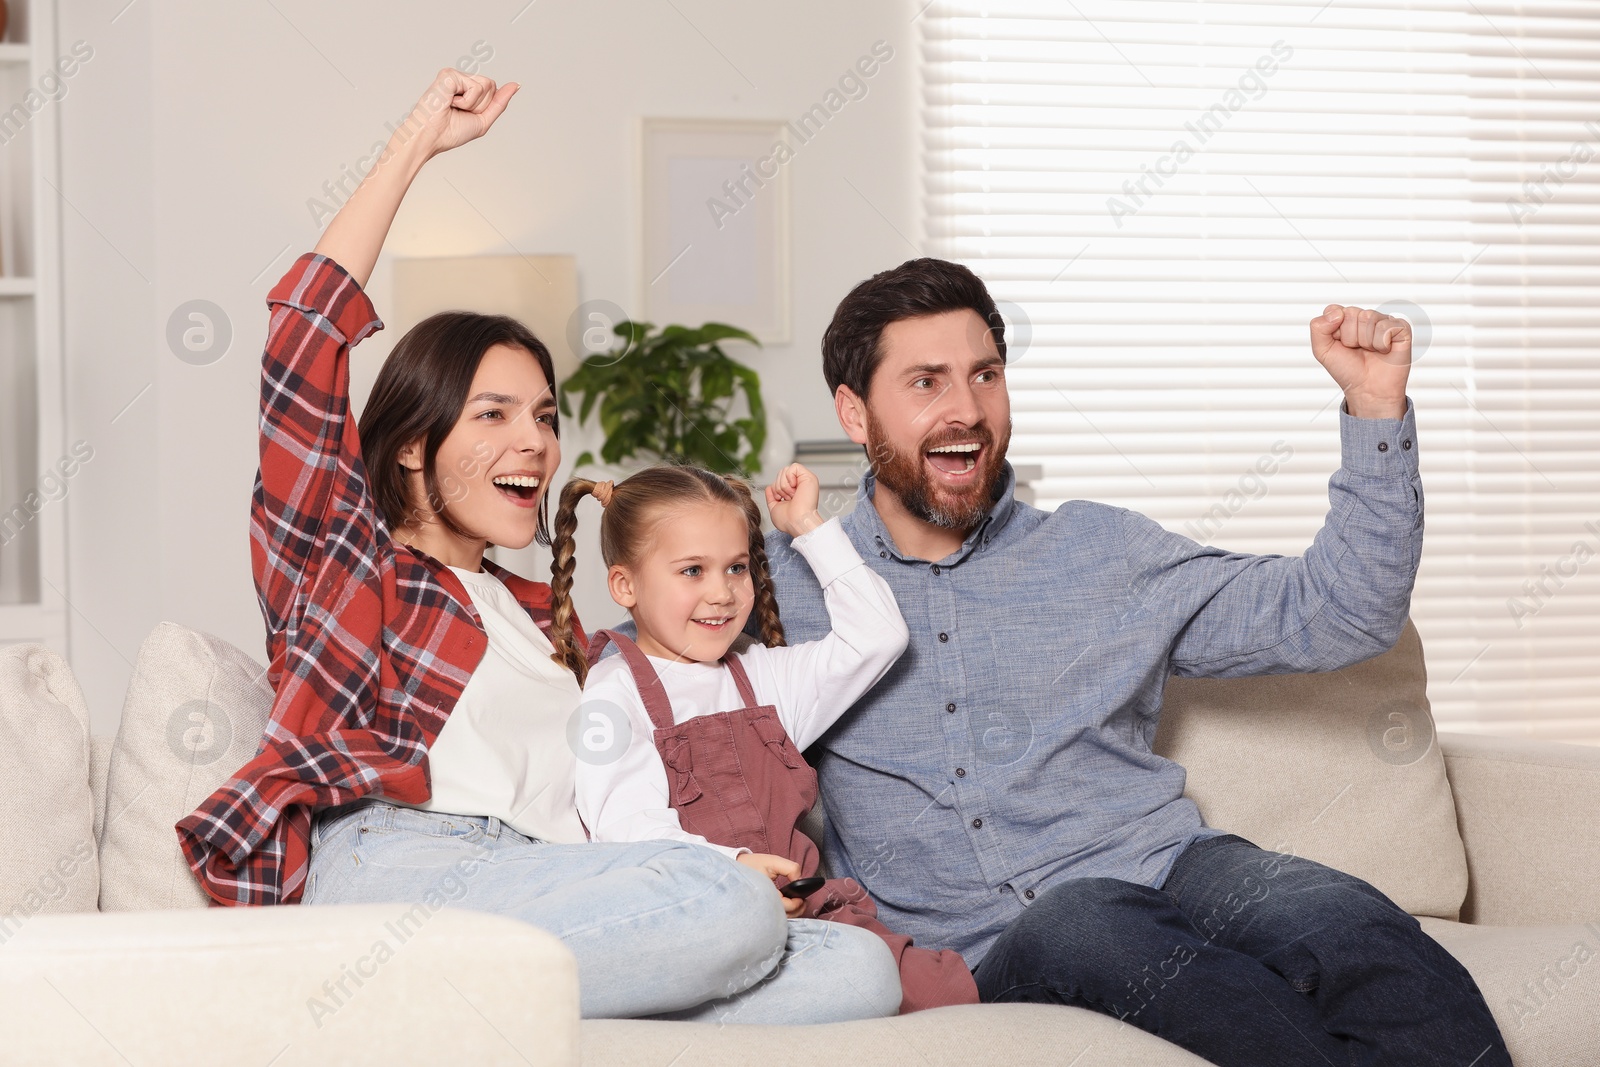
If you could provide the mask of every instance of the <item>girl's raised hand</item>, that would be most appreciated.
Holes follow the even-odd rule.
[[[794,538],[809,532],[822,524],[823,520],[817,510],[820,496],[820,484],[816,475],[800,463],[792,463],[783,469],[765,491],[769,511],[774,527]]]
[[[494,80],[482,75],[469,75],[454,68],[443,68],[413,109],[404,129],[419,123],[430,157],[449,150],[483,135],[497,120],[520,87],[516,82],[499,87]]]
[[[737,857],[739,863],[756,869],[775,882],[776,878],[780,876],[792,879],[800,874],[801,869],[797,863],[781,856],[769,854],[743,853]],[[800,914],[804,907],[804,901],[796,898],[781,897],[786,914],[791,917]]]

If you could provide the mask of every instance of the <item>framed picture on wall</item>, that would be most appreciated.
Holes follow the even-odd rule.
[[[642,252],[640,281],[643,318],[658,325],[673,323],[691,326],[714,320],[746,329],[769,345],[791,340],[788,164],[794,153],[787,123],[772,121],[644,119],[640,131]]]

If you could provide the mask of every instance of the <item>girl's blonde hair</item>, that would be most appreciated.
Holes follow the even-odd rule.
[[[749,525],[749,563],[754,589],[754,609],[764,645],[775,647],[784,644],[784,633],[770,576],[761,525],[761,516],[748,484],[735,476],[722,476],[693,466],[657,465],[645,469],[616,484],[602,515],[600,530],[601,551],[606,565],[636,566],[647,536],[662,508],[699,502],[731,505],[739,509]],[[574,477],[563,487],[554,524],[552,579],[552,624],[549,636],[555,650],[552,658],[572,670],[580,683],[585,682],[588,668],[586,650],[576,647],[572,629],[573,608],[571,596],[577,505],[582,498],[593,494],[596,482]]]

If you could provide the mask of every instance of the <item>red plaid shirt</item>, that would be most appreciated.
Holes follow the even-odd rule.
[[[332,260],[306,253],[267,296],[272,315],[263,361],[260,427],[261,462],[254,488],[251,530],[253,571],[268,632],[269,679],[277,695],[257,755],[176,827],[184,854],[208,894],[221,905],[293,903],[304,891],[312,810],[375,795],[415,804],[431,796],[427,754],[488,646],[483,624],[460,580],[440,562],[393,539],[368,488],[348,396],[350,349],[382,325],[360,286]],[[483,567],[502,581],[540,627],[549,628],[549,585],[527,581],[485,559]]]

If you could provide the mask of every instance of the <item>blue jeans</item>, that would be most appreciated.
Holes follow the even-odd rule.
[[[1117,1016],[1217,1064],[1448,1065],[1455,1067],[1510,1067],[1511,1060],[1483,997],[1464,967],[1420,929],[1419,924],[1369,883],[1310,860],[1266,851],[1235,835],[1198,840],[1183,850],[1160,890],[1111,878],[1073,879],[1049,890],[1002,934],[975,972],[982,1000],[1070,1004]]]
[[[813,920],[786,921],[778,892],[761,874],[697,843],[671,842],[553,844],[526,837],[494,818],[426,812],[376,800],[318,812],[313,821],[310,868],[303,903],[397,903],[414,911],[449,906],[514,917],[557,935],[577,957],[582,1015],[586,1017],[634,1017],[669,1013],[673,1017],[779,1024],[842,1021],[895,1014],[901,998],[897,968],[886,944],[866,931]]]

